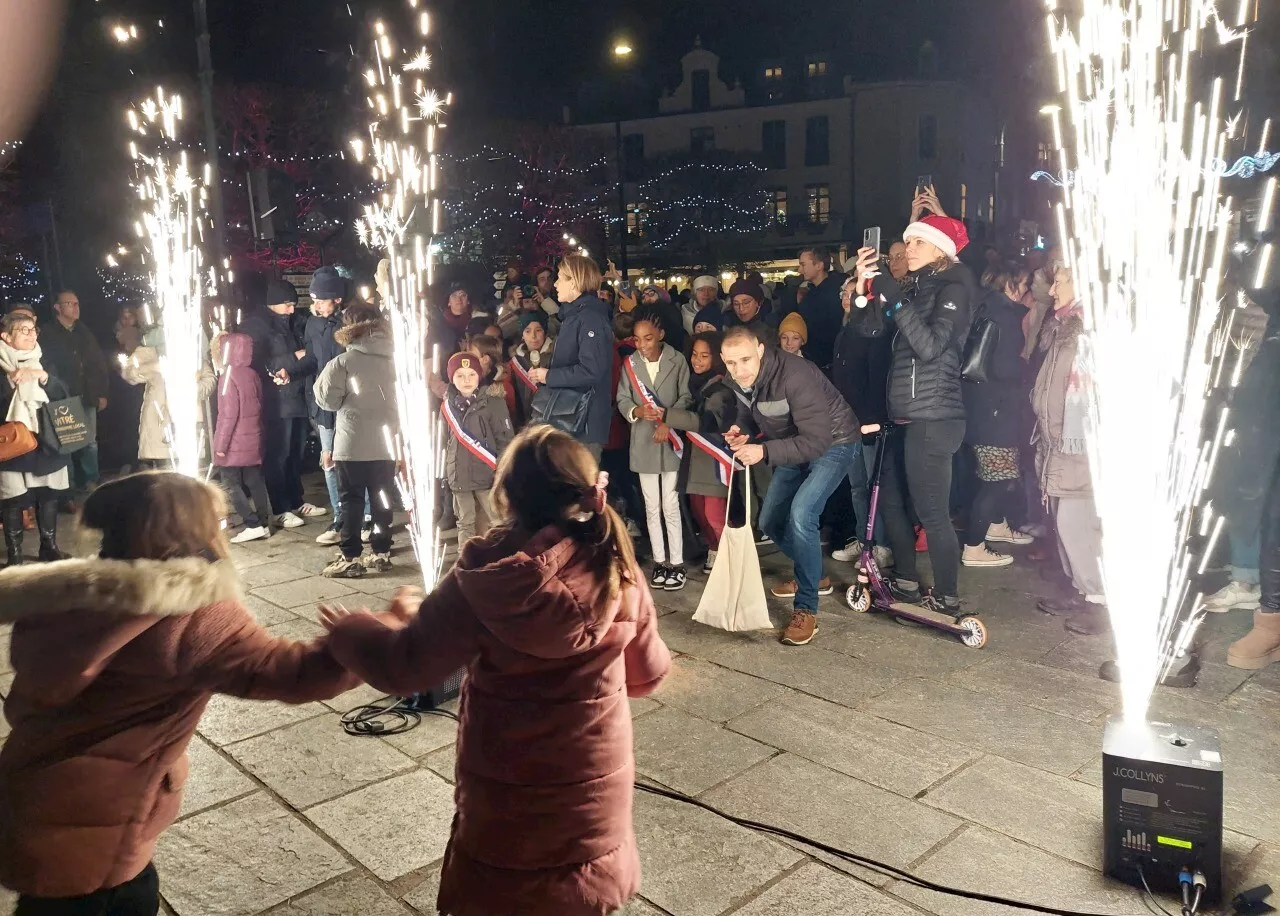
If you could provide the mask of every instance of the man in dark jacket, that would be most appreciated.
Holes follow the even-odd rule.
[[[561,304],[561,325],[549,369],[534,369],[529,374],[534,381],[552,388],[561,388],[592,393],[586,432],[581,439],[598,461],[608,439],[613,410],[612,372],[615,355],[614,338],[609,306],[592,291],[585,291],[574,301]]]
[[[67,289],[59,294],[54,306],[55,320],[42,328],[41,344],[44,362],[49,372],[64,382],[70,396],[80,396],[87,415],[96,428],[97,413],[108,408],[109,373],[107,361],[94,335],[80,320],[80,304],[76,293]],[[81,499],[97,484],[99,477],[98,446],[96,441],[71,455],[71,487],[76,499]]]
[[[306,390],[311,384],[303,361],[307,353],[293,321],[298,296],[294,287],[286,281],[273,279],[268,282],[265,308],[254,311],[243,320],[240,330],[254,340],[253,365],[263,376],[263,426],[266,482],[274,513],[280,526],[290,528],[302,527],[305,518],[328,515],[328,510],[304,503],[301,476],[308,431],[308,414]]]
[[[812,287],[798,310],[805,320],[809,333],[804,354],[826,373],[831,367],[835,340],[844,319],[840,298],[845,275],[831,271],[830,253],[821,248],[806,248],[799,253],[800,273]]]
[[[856,458],[860,440],[858,421],[846,401],[811,361],[764,345],[751,327],[735,327],[726,332],[721,353],[738,403],[734,425],[724,435],[738,460],[749,467],[765,461],[774,471],[760,514],[760,527],[794,563],[796,579],[772,589],[776,597],[794,599],[794,614],[781,639],[787,645],[805,645],[816,635],[818,596],[832,594],[831,582],[823,577],[819,519],[824,506]]]
[[[299,363],[299,375],[308,379],[318,378],[330,361],[344,350],[333,338],[342,323],[342,307],[346,291],[345,282],[335,267],[320,267],[313,275],[310,290],[312,300],[311,313],[306,322],[303,334],[306,354]],[[330,526],[316,538],[316,543],[327,546],[337,545],[341,538],[341,521],[337,468],[332,456],[335,436],[336,414],[317,406],[313,384],[305,384],[305,394],[310,418],[316,428],[321,444],[321,467],[324,472],[334,520]]]

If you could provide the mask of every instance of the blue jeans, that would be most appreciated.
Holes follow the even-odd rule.
[[[1256,530],[1252,539],[1247,541],[1245,537],[1229,536],[1231,576],[1232,581],[1245,585],[1256,586],[1260,581],[1259,564],[1260,548],[1260,539]]]
[[[342,520],[342,510],[336,461],[332,467],[324,470],[325,479],[333,515],[331,526],[334,530],[341,530]],[[316,424],[316,428],[320,439],[322,452],[333,453],[336,433],[335,429]],[[371,515],[371,506],[366,498],[366,504],[364,518],[368,519]]]
[[[823,572],[819,519],[823,508],[843,477],[848,474],[859,444],[836,445],[805,467],[776,467],[759,515],[759,526],[794,564],[797,590],[793,603],[795,610],[816,613],[818,606],[818,584]]]
[[[865,541],[870,511],[869,481],[874,469],[875,454],[873,450],[865,449],[860,441],[852,444],[852,457],[849,464],[848,479],[850,485],[852,508],[856,522],[855,536],[861,541]],[[884,544],[883,522],[877,517],[874,535],[877,544]]]
[[[77,498],[83,498],[100,480],[99,461],[99,449],[96,441],[70,455],[70,488]],[[85,406],[85,413],[95,420],[98,412],[96,407]]]

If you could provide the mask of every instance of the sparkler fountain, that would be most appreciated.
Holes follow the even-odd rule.
[[[1057,208],[1059,232],[1086,326],[1080,342],[1085,367],[1095,380],[1087,436],[1094,495],[1102,527],[1102,571],[1121,673],[1123,715],[1109,724],[1104,747],[1104,809],[1108,872],[1129,880],[1177,877],[1183,867],[1209,872],[1209,899],[1217,894],[1221,852],[1222,772],[1216,736],[1210,730],[1146,722],[1152,692],[1175,653],[1189,644],[1201,615],[1201,596],[1191,594],[1189,536],[1208,535],[1207,558],[1224,525],[1203,497],[1227,431],[1227,411],[1211,418],[1208,397],[1221,373],[1222,347],[1215,345],[1233,203],[1223,197],[1215,161],[1227,157],[1229,108],[1239,101],[1245,54],[1244,5],[1235,23],[1226,23],[1211,0],[1046,0],[1048,30],[1064,105],[1050,109],[1061,174],[1071,174]],[[1239,58],[1227,76],[1214,73],[1214,62],[1238,49]]]
[[[394,343],[399,434],[384,431],[398,460],[400,497],[409,514],[409,531],[428,591],[437,580],[444,555],[435,523],[436,488],[443,447],[438,416],[427,381],[441,355],[430,351],[427,341],[430,310],[427,295],[434,278],[432,238],[439,232],[441,211],[437,146],[446,99],[426,84],[431,59],[425,45],[412,54],[398,47],[384,22],[374,25],[373,64],[365,74],[368,106],[372,115],[367,138],[353,139],[351,146],[358,161],[370,161],[374,181],[384,189],[366,208],[357,229],[364,245],[385,252],[388,262],[384,306],[389,316]],[[423,43],[430,34],[430,17],[417,0],[406,0]]]
[[[165,387],[167,437],[175,471],[198,477],[205,448],[205,433],[198,380],[206,347],[201,308],[206,283],[201,245],[206,221],[210,169],[197,167],[179,143],[184,110],[182,99],[159,90],[126,113],[131,135],[130,150],[137,170],[134,185],[144,208],[134,228],[143,245],[154,305],[146,306],[146,324],[161,324],[164,344],[158,367]]]

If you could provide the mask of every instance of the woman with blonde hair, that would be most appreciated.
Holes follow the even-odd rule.
[[[560,264],[556,286],[560,307],[561,326],[550,367],[531,370],[530,377],[534,382],[552,389],[567,389],[581,396],[587,411],[585,429],[574,431],[597,461],[608,439],[613,409],[613,365],[616,357],[610,307],[596,295],[602,283],[600,268],[590,258],[580,255],[569,255]]]
[[[430,688],[465,666],[457,747],[457,810],[440,880],[437,910],[455,916],[608,916],[639,891],[640,865],[632,822],[632,799],[635,774],[628,698],[651,694],[670,669],[670,654],[657,632],[656,612],[624,523],[605,499],[607,480],[586,448],[567,434],[544,425],[520,433],[500,458],[492,492],[500,524],[487,535],[467,542],[455,567],[402,625],[337,607],[321,613],[337,660],[379,689],[405,697]]]

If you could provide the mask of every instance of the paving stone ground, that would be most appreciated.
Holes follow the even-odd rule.
[[[657,593],[661,633],[676,654],[674,672],[654,698],[632,702],[639,776],[697,797],[727,812],[771,823],[936,881],[1070,909],[1119,914],[1145,913],[1138,894],[1100,874],[1100,741],[1105,718],[1119,709],[1118,691],[1096,677],[1097,665],[1111,653],[1107,637],[1074,637],[1034,609],[1035,599],[1053,589],[1023,557],[1011,569],[964,571],[961,590],[992,631],[989,647],[975,652],[946,637],[849,611],[837,597],[823,600],[820,634],[810,648],[783,648],[772,633],[728,635],[691,622],[705,577],[696,572],[684,593]],[[181,819],[162,839],[157,856],[167,910],[177,916],[431,916],[452,808],[454,723],[430,717],[414,733],[385,739],[347,737],[337,714],[379,696],[365,687],[328,703],[291,707],[218,698],[212,703],[191,750],[192,771]],[[639,792],[635,816],[644,869],[644,895],[623,911],[626,916],[909,916],[995,916],[1016,910],[944,897],[798,844],[748,831],[716,815]],[[1204,683],[1193,691],[1158,690],[1154,714],[1220,729],[1225,744],[1228,893],[1280,878],[1280,669],[1251,675],[1224,666],[1225,646],[1250,626],[1247,611],[1211,617]],[[314,523],[235,550],[253,612],[278,635],[310,639],[317,600],[381,604],[394,586],[414,579],[411,554],[398,536],[395,574],[348,584],[317,576],[331,550],[313,543],[322,526]],[[0,628],[0,698],[9,688],[8,634]],[[780,556],[764,558],[768,580],[789,572]],[[836,584],[848,584],[851,567],[829,561]],[[68,541],[82,556],[93,551],[91,540],[73,534]],[[788,610],[774,601],[774,621],[781,626]],[[13,902],[0,893],[0,913]]]

